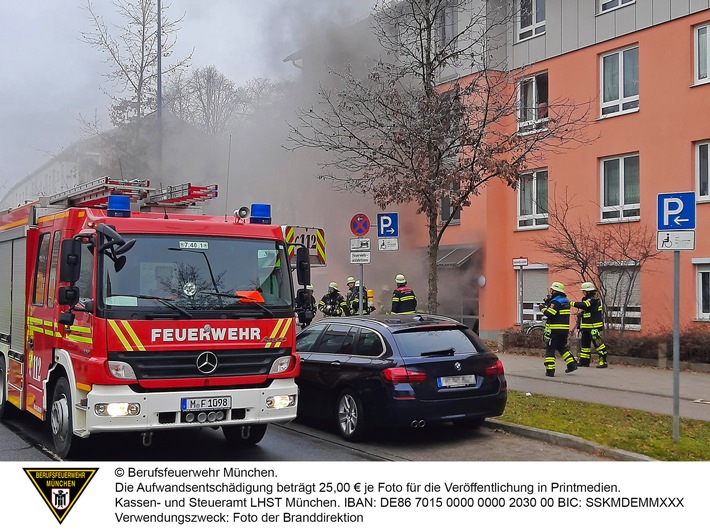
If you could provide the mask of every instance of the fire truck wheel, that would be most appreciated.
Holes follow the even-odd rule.
[[[0,356],[0,420],[4,417],[6,408],[7,396],[7,380],[6,367],[4,357],[1,353]]]
[[[243,425],[226,425],[222,426],[223,433],[227,441],[231,444],[238,446],[250,446],[258,444],[263,438],[267,429],[268,424],[247,424]]]
[[[71,452],[75,450],[78,438],[73,434],[73,419],[71,406],[71,392],[69,384],[65,377],[60,377],[56,383],[53,393],[50,415],[50,424],[54,447],[57,454],[63,458],[68,457]]]

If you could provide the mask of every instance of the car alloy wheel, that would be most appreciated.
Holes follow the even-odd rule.
[[[362,439],[365,434],[365,416],[364,409],[360,400],[352,391],[344,391],[339,396],[336,407],[337,423],[337,427],[340,434],[343,438],[349,441],[356,441]]]

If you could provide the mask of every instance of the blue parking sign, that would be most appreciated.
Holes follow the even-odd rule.
[[[678,193],[668,193],[658,194],[658,210],[657,227],[659,231],[670,230],[694,230],[696,226],[696,203],[695,192],[680,192]]]
[[[378,223],[377,228],[379,238],[393,238],[398,237],[398,213],[379,213],[377,216]]]

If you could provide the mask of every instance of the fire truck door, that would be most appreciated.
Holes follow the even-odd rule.
[[[71,355],[74,374],[78,386],[87,382],[86,376],[87,368],[86,362],[91,355],[93,346],[93,311],[87,308],[90,302],[95,301],[94,280],[94,273],[95,269],[94,258],[91,248],[86,242],[81,245],[81,265],[79,277],[75,284],[80,293],[79,300],[74,312],[74,323],[70,326],[65,326],[61,343]],[[56,316],[58,320],[59,313],[57,310]]]
[[[26,396],[25,408],[42,420],[45,415],[44,397],[46,380],[52,360],[55,338],[58,334],[58,323],[54,320],[53,311],[55,300],[60,237],[60,231],[54,233],[48,232],[39,234],[37,251],[32,272],[30,294],[31,303],[28,307],[27,337],[25,354],[26,360],[25,370]],[[28,256],[28,261],[34,259]]]

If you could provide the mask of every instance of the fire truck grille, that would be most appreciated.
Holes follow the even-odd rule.
[[[137,352],[112,352],[108,354],[109,361],[120,361],[130,364],[139,380],[152,379],[172,379],[202,377],[208,376],[213,377],[267,375],[274,361],[278,358],[289,354],[290,349],[265,349],[261,350],[229,351],[203,351],[199,350],[152,352],[147,351]]]

